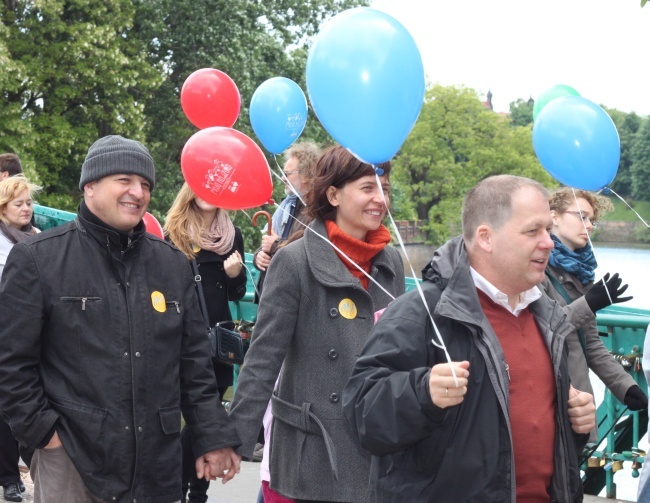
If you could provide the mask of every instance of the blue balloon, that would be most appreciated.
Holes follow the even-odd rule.
[[[290,79],[282,77],[274,77],[262,83],[253,94],[250,104],[249,115],[252,127],[256,135],[266,149],[273,154],[279,154],[291,145],[301,134],[305,126],[307,118],[307,102],[304,94],[300,87]]]
[[[601,189],[610,183],[616,175],[620,159],[620,139],[615,125],[607,113],[598,105],[582,97],[576,96],[564,96],[549,102],[540,112],[534,124],[532,136],[534,150],[542,166],[557,180],[565,185],[584,190],[595,191]]]
[[[322,124],[335,140],[364,162],[377,164],[390,160],[397,152],[407,137],[416,121],[423,103],[425,88],[424,70],[420,53],[410,33],[390,15],[374,9],[362,7],[344,11],[326,23],[315,39],[309,51],[306,68],[307,91],[314,111]]]

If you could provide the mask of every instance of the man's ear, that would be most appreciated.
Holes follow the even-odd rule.
[[[330,186],[326,191],[326,193],[328,200],[333,207],[337,207],[340,204],[338,200],[338,190],[335,186]]]
[[[91,181],[93,182],[89,182],[84,185],[84,196],[87,196],[92,198],[94,194],[94,190],[96,183],[96,181]]]
[[[492,251],[494,235],[493,229],[489,225],[483,224],[478,226],[475,233],[474,240],[475,244],[479,247],[484,251],[488,253]]]

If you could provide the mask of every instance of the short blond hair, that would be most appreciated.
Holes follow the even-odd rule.
[[[547,199],[548,193],[542,184],[534,180],[524,177],[512,175],[493,175],[482,180],[466,193],[462,209],[462,227],[464,240],[470,243],[479,225],[486,224],[498,230],[512,217],[512,196],[519,190],[523,188],[531,188],[537,190]]]
[[[7,219],[4,216],[4,210],[9,203],[25,190],[27,190],[32,198],[42,189],[42,187],[30,182],[23,174],[19,174],[0,181],[0,220],[6,224],[8,223]]]

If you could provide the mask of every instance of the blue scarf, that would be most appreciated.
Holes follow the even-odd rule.
[[[551,253],[549,260],[549,265],[562,269],[576,277],[584,286],[593,281],[595,277],[594,271],[597,266],[597,260],[589,243],[584,247],[572,251],[563,244],[555,235],[551,234],[555,246]]]
[[[297,195],[291,194],[284,199],[274,213],[272,219],[272,231],[282,237],[284,227],[286,226],[291,218],[290,211],[292,205],[295,206],[297,199]]]

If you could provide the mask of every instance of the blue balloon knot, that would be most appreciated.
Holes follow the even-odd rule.
[[[383,176],[384,174],[384,169],[380,168],[376,166],[375,165],[374,169],[377,176]]]
[[[611,193],[611,189],[609,187],[605,186],[604,188],[603,186],[602,192],[603,194],[608,195]]]

